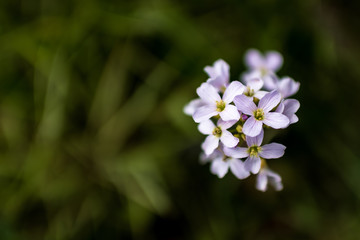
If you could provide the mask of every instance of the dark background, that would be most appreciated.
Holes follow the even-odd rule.
[[[360,63],[360,25],[358,1],[303,0],[299,1],[279,0],[214,1],[166,0],[103,1],[99,0],[62,1],[58,0],[2,0],[0,6],[0,239],[78,239],[194,239],[198,240],[219,239],[327,239],[360,239],[360,152],[359,147]],[[283,177],[284,191],[262,193],[255,189],[255,176],[241,181],[229,173],[223,180],[210,173],[208,167],[199,164],[200,145],[204,138],[191,118],[183,114],[182,107],[196,96],[195,90],[207,77],[202,69],[221,57],[231,65],[231,80],[237,79],[244,70],[243,55],[251,47],[262,51],[276,50],[282,53],[285,61],[279,76],[289,75],[302,84],[296,97],[302,104],[298,114],[300,121],[282,132],[273,140],[287,146],[285,157],[269,162],[271,168]]]

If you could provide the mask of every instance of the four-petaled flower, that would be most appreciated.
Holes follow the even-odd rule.
[[[200,87],[197,89],[197,93],[201,99],[204,103],[204,105],[196,110],[193,115],[194,121],[198,123],[209,119],[214,116],[219,115],[221,119],[225,121],[236,120],[240,120],[240,115],[237,109],[234,105],[230,104],[233,100],[235,96],[242,94],[245,88],[243,84],[238,81],[233,81],[226,89],[222,97],[219,94],[215,88],[211,84],[207,83],[202,83]]]
[[[277,191],[281,191],[283,188],[281,177],[280,175],[265,167],[260,170],[256,180],[256,188],[260,191],[266,192],[268,184],[272,185],[275,190]]]
[[[250,116],[246,121],[243,126],[243,133],[248,136],[253,137],[257,136],[262,130],[263,123],[273,128],[277,129],[287,127],[289,123],[289,119],[284,115],[280,113],[276,112],[269,112],[274,108],[280,103],[281,97],[279,93],[275,91],[268,93],[259,101],[258,107],[251,99],[243,95],[235,96],[234,102],[236,106],[241,112]]]
[[[266,159],[273,159],[282,157],[284,154],[285,146],[281,144],[276,143],[272,143],[261,146],[263,139],[264,133],[262,130],[259,135],[255,137],[246,136],[246,141],[248,146],[247,148],[243,147],[229,148],[224,147],[224,153],[228,156],[235,158],[243,158],[247,157],[246,161],[244,162],[245,166],[245,170],[249,171],[255,174],[259,172],[261,165],[261,158]]]
[[[220,59],[215,62],[214,62],[213,66],[205,66],[204,71],[208,74],[209,78],[206,82],[210,84],[213,86],[220,92],[226,88],[229,84],[229,75],[230,75],[229,71],[230,67],[229,66],[224,60]]]
[[[227,147],[234,147],[238,144],[239,140],[239,139],[233,136],[227,129],[234,125],[237,121],[228,121],[226,122],[220,119],[219,119],[216,126],[211,120],[206,120],[202,122],[198,125],[198,128],[200,132],[206,135],[208,135],[202,145],[202,148],[207,156],[213,153],[215,149],[219,146],[219,141],[220,141]]]

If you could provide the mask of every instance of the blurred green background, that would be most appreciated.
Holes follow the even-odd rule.
[[[196,240],[249,239],[269,240],[274,239],[360,239],[360,126],[359,121],[360,63],[360,1],[310,0],[293,1],[283,0],[227,0],[223,1],[157,0],[108,1],[94,0],[1,0],[0,6],[0,239],[46,239],[50,240],[77,239],[192,239]],[[271,168],[283,177],[284,188],[282,192],[269,191],[264,193],[255,190],[255,176],[240,181],[230,174],[220,180],[209,172],[208,165],[199,165],[200,144],[204,138],[191,118],[183,114],[182,107],[196,96],[195,90],[207,77],[202,68],[221,57],[231,65],[231,79],[237,79],[244,69],[243,56],[248,48],[257,48],[262,51],[277,50],[283,54],[285,62],[279,76],[289,75],[302,84],[296,97],[300,101],[299,122],[285,130],[274,140],[288,146],[284,158],[269,162]]]

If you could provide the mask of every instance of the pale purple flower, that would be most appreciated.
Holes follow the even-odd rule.
[[[194,99],[189,102],[189,103],[184,106],[183,111],[186,115],[192,116],[198,108],[199,108],[205,105],[205,102],[199,98],[198,99]]]
[[[222,148],[222,144],[218,144],[220,145],[217,150],[216,148],[210,155],[206,155],[203,151],[200,155],[200,157],[199,159],[201,164],[205,164],[209,162],[211,162],[215,159],[219,158],[223,158],[224,156],[223,152],[219,150],[221,149],[219,148]]]
[[[281,79],[279,79],[276,77],[271,79],[273,80],[272,81],[268,81],[268,86],[267,88],[271,90],[277,90],[281,95],[283,99],[284,99],[295,94],[299,90],[300,84],[300,83],[295,81],[291,78],[289,77],[285,77]]]
[[[300,104],[298,100],[294,99],[288,99],[281,101],[281,102],[275,111],[281,113],[287,117],[288,117],[289,121],[289,124],[292,124],[298,122],[299,119],[298,118],[295,114],[299,108],[300,106]]]
[[[282,98],[286,98],[295,94],[299,90],[300,84],[300,83],[293,80],[293,79],[289,77],[285,77],[281,79],[280,79],[277,85],[277,89],[280,93],[282,97]]]
[[[230,104],[233,100],[235,96],[242,94],[245,88],[243,84],[238,81],[233,81],[226,89],[222,97],[220,96],[215,87],[208,83],[202,83],[200,87],[197,89],[197,93],[201,99],[204,103],[204,105],[196,110],[193,115],[194,121],[198,123],[209,119],[214,116],[219,114],[221,119],[225,121],[236,120],[240,120],[240,114],[237,109],[234,105]]]
[[[264,82],[264,87],[269,90],[274,90],[270,87],[276,77],[275,72],[279,70],[283,63],[283,59],[280,53],[273,51],[269,51],[263,56],[258,50],[253,49],[249,49],[245,55],[245,64],[249,67],[250,71],[244,74],[243,77],[244,81],[247,82],[253,78],[261,78]]]
[[[268,92],[259,90],[262,88],[262,87],[264,83],[260,78],[254,78],[247,81],[246,88],[242,94],[248,97],[252,100],[253,100],[253,97],[260,99]]]
[[[277,191],[281,191],[283,188],[281,177],[280,175],[276,173],[265,167],[266,168],[262,168],[257,176],[256,184],[256,188],[261,191],[265,192],[267,189],[267,187],[269,184],[273,186],[273,188]]]
[[[264,55],[262,55],[259,51],[254,49],[251,49],[246,52],[245,57],[245,64],[252,70],[257,70],[275,72],[280,69],[283,63],[283,58],[281,54],[275,51],[269,51]]]
[[[241,112],[250,116],[246,121],[243,126],[243,133],[248,136],[253,137],[257,136],[261,132],[263,124],[265,124],[275,129],[278,129],[287,127],[289,123],[289,119],[281,113],[275,112],[269,112],[279,104],[281,97],[279,93],[275,91],[268,93],[259,101],[258,107],[251,99],[243,95],[235,96],[234,102],[236,106]]]
[[[215,87],[218,91],[221,91],[226,88],[229,84],[229,71],[230,67],[229,66],[224,60],[220,59],[216,61],[215,61],[213,65],[214,66],[205,66],[204,71],[208,74],[209,78],[206,83],[208,83]]]
[[[235,158],[243,158],[248,157],[244,163],[245,170],[249,171],[255,174],[259,172],[261,165],[261,158],[266,159],[273,159],[282,157],[284,154],[285,146],[281,144],[276,143],[272,143],[261,146],[263,139],[264,133],[262,130],[259,135],[255,137],[246,136],[246,141],[248,146],[247,148],[243,147],[230,148],[224,147],[224,153],[228,156]]]
[[[244,162],[243,162],[239,159],[233,158],[229,158],[225,157],[223,158],[217,158],[212,161],[211,166],[211,172],[219,177],[219,178],[223,178],[226,174],[230,168],[231,172],[239,179],[243,179],[247,178],[250,174],[248,170],[247,172],[244,167]]]
[[[228,121],[226,122],[220,119],[218,121],[216,126],[212,121],[208,119],[202,122],[198,125],[198,130],[202,133],[206,135],[208,135],[202,145],[202,148],[207,156],[213,153],[215,149],[219,146],[219,141],[221,141],[225,147],[234,147],[238,144],[239,140],[239,139],[233,136],[227,129],[234,125],[237,121]]]

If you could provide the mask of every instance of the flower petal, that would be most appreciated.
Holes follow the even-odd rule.
[[[265,192],[267,189],[268,179],[265,171],[263,170],[261,170],[257,176],[256,183],[256,190],[257,188],[260,192],[261,191]]]
[[[217,126],[220,126],[222,130],[226,129],[225,130],[233,126],[238,120],[224,121],[221,119],[219,119],[217,123]]]
[[[223,148],[225,155],[226,155],[233,158],[244,158],[249,156],[248,149],[249,148],[242,147],[230,148],[224,147],[224,150]]]
[[[217,89],[210,84],[208,83],[202,83],[200,87],[198,87],[196,91],[200,98],[204,101],[208,103],[212,104],[216,106],[216,101],[221,101],[221,98],[217,91]]]
[[[261,89],[264,83],[263,80],[262,80],[259,78],[254,78],[252,79],[247,82],[247,86],[254,90],[255,92]]]
[[[244,165],[244,164],[241,160],[232,158],[228,160],[229,162],[230,168],[233,174],[239,179],[243,179],[247,178],[250,174],[249,171],[246,171]]]
[[[238,81],[232,81],[228,87],[226,89],[224,93],[223,98],[222,98],[225,103],[227,103],[227,104],[232,102],[235,96],[240,95],[244,92],[245,88],[245,86],[241,83]]]
[[[254,95],[254,97],[259,98],[257,99],[261,99],[269,92],[265,91],[257,91]]]
[[[245,170],[253,173],[256,174],[259,172],[261,165],[261,161],[259,157],[257,157],[249,156],[244,163]]]
[[[283,63],[283,58],[281,54],[275,51],[268,51],[265,57],[266,65],[267,68],[275,72],[279,69],[280,69]]]
[[[228,104],[229,105],[226,105],[224,110],[219,113],[220,116],[222,120],[227,121],[236,120],[236,121],[240,119],[240,114],[236,106]]]
[[[264,96],[259,102],[258,107],[259,108],[263,109],[265,113],[271,111],[274,107],[278,105],[281,100],[281,94],[276,91],[272,91]]]
[[[218,114],[218,113],[216,110],[216,106],[214,105],[206,105],[197,109],[193,115],[193,118],[196,123],[198,123],[209,119],[214,116]]]
[[[214,150],[218,147],[219,143],[219,138],[213,135],[208,135],[205,140],[202,144],[201,146],[204,151],[206,155],[208,155],[212,154]]]
[[[284,115],[280,113],[274,112],[270,112],[265,114],[265,119],[264,117],[263,123],[275,129],[286,128],[289,124],[289,119]]]
[[[278,191],[279,191],[283,189],[282,180],[280,175],[268,169],[267,168],[267,173],[266,173],[268,177],[269,184],[271,184],[277,192]]]
[[[238,144],[239,140],[239,139],[233,136],[230,132],[226,130],[222,130],[222,133],[220,138],[221,142],[225,145],[224,146],[229,147],[231,147],[229,148],[234,147]]]
[[[211,120],[207,119],[209,120],[202,121],[198,126],[198,130],[203,134],[208,135],[212,134],[212,131],[213,133],[215,127],[216,127],[214,123]]]
[[[280,80],[278,85],[278,89],[282,96],[282,98],[286,98],[294,94],[299,90],[300,84],[300,83],[295,81],[292,79],[288,77],[286,77]]]
[[[283,100],[282,100],[277,107],[275,111],[275,112],[282,113],[283,113],[285,107],[284,102]]]
[[[234,102],[238,110],[239,110],[244,113],[248,115],[253,115],[253,113],[257,108],[255,104],[251,99],[244,95],[239,95],[234,98]]]
[[[246,140],[248,147],[255,146],[253,145],[257,146],[261,146],[263,140],[264,134],[264,132],[262,128],[260,132],[257,136],[254,137],[246,136]]]
[[[247,51],[245,55],[245,63],[249,68],[254,69],[260,67],[264,65],[264,61],[263,57],[259,51],[254,49],[251,49]]]
[[[193,99],[195,100],[191,100],[188,104],[184,106],[183,111],[186,115],[192,116],[196,110],[200,107],[204,105],[204,104],[203,100],[199,99]]]
[[[243,133],[248,136],[253,137],[259,135],[262,129],[263,122],[261,121],[256,120],[252,115],[250,118],[248,118],[243,126]]]
[[[220,178],[223,178],[226,174],[227,173],[229,168],[229,164],[221,159],[216,159],[218,160],[214,160],[211,165],[211,172],[216,175]]]
[[[276,143],[269,143],[271,144],[267,144],[261,147],[261,152],[260,150],[259,154],[262,158],[269,159],[273,159],[282,157],[286,148],[284,145]]]
[[[292,114],[296,113],[300,106],[300,104],[298,100],[294,99],[286,99],[284,102],[284,109],[283,114],[287,116]]]

